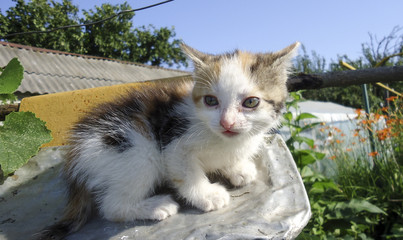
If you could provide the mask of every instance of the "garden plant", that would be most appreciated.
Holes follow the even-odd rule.
[[[403,194],[402,135],[402,98],[392,97],[387,100],[391,103],[389,108],[384,107],[372,114],[364,114],[362,110],[357,109],[357,119],[350,119],[356,127],[349,132],[344,132],[338,128],[318,122],[304,124],[302,120],[311,120],[315,118],[312,114],[299,112],[297,102],[302,101],[301,92],[291,93],[291,100],[287,104],[284,125],[290,130],[290,138],[286,141],[300,171],[311,203],[312,218],[298,239],[397,239],[403,237]],[[333,174],[326,174],[316,170],[314,163],[325,159],[330,160],[333,164]],[[311,139],[301,136],[303,132],[314,128],[323,135],[324,142],[319,143]],[[296,115],[291,113],[291,108],[295,109]],[[374,137],[371,145],[370,132]]]

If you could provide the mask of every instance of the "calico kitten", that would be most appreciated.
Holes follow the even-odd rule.
[[[178,197],[195,207],[205,212],[216,210],[229,205],[230,195],[222,185],[210,182],[205,174],[214,172],[222,174],[235,186],[243,186],[256,179],[257,171],[253,159],[263,144],[265,133],[278,126],[282,108],[287,95],[286,83],[288,70],[299,43],[295,43],[278,52],[261,54],[238,51],[221,55],[211,55],[200,52],[186,45],[182,46],[183,50],[194,63],[194,81],[156,83],[148,85],[139,91],[135,90],[115,102],[102,105],[89,114],[76,124],[71,133],[71,145],[64,171],[69,187],[69,197],[65,215],[62,221],[41,232],[36,239],[62,239],[64,235],[78,230],[96,209],[102,217],[112,221],[130,221],[138,219],[162,220],[178,212],[179,206],[170,195],[155,195],[154,191],[159,186],[167,183],[176,190]]]

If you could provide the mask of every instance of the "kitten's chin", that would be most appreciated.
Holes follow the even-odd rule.
[[[228,130],[221,132],[222,135],[228,138],[238,137],[237,136],[241,134],[239,132],[235,132]]]

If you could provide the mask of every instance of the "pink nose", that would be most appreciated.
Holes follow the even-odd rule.
[[[222,119],[220,120],[220,124],[225,130],[229,130],[234,126],[235,122],[226,120],[227,119]]]

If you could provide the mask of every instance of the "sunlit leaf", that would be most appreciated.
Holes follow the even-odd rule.
[[[318,117],[310,113],[301,113],[296,117],[296,121],[299,121],[305,119],[317,118]]]
[[[35,114],[30,112],[14,112],[8,115],[7,115],[3,126],[0,127],[0,161],[1,169],[5,177],[26,163],[31,157],[37,153],[41,145],[48,142],[52,139],[50,132],[46,127],[43,121],[35,117]]]
[[[11,94],[15,92],[20,85],[23,78],[23,73],[24,69],[23,67],[17,58],[13,58],[8,64],[3,71],[0,76],[0,94]]]

